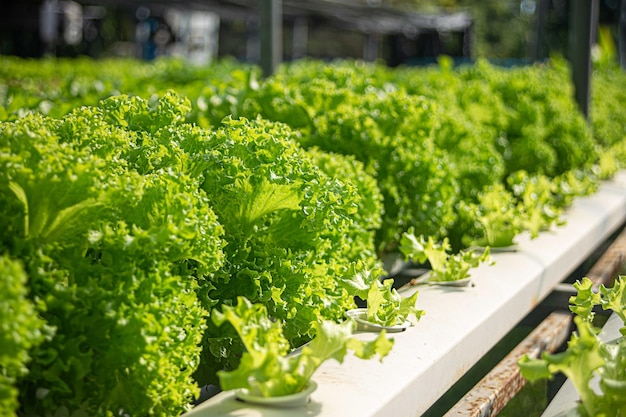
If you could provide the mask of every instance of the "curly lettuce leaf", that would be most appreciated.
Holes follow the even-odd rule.
[[[392,287],[394,282],[393,279],[386,279],[381,283],[378,281],[372,283],[367,294],[367,320],[373,323],[379,324],[383,326],[392,326],[399,325],[405,322],[409,316],[413,316],[417,321],[423,316],[424,312],[416,307],[418,293],[417,291],[409,297],[403,297]]]
[[[620,275],[611,289],[601,285],[599,292],[593,291],[593,282],[586,277],[574,284],[578,294],[570,298],[570,309],[576,314],[574,319],[577,329],[572,335],[565,351],[555,354],[543,353],[540,359],[534,359],[526,355],[520,359],[519,364],[522,375],[531,382],[543,379],[551,379],[556,373],[562,373],[571,381],[580,397],[579,411],[585,416],[598,416],[619,415],[626,411],[626,338],[622,337],[615,340],[604,342],[596,335],[601,331],[591,324],[594,316],[593,307],[600,305],[605,309],[614,311],[623,321],[624,303],[624,292],[623,279]],[[594,389],[590,383],[592,379],[597,379],[599,389]],[[624,326],[619,330],[624,336]]]
[[[193,156],[194,170],[202,181],[200,186],[224,227],[227,244],[224,249],[226,260],[222,268],[207,278],[209,309],[226,304],[234,305],[239,296],[247,297],[251,302],[264,304],[271,316],[285,321],[284,334],[294,347],[310,340],[314,333],[313,323],[319,319],[340,320],[346,310],[354,307],[353,289],[345,282],[354,268],[376,271],[380,269],[366,221],[374,217],[359,217],[359,209],[363,201],[355,184],[348,179],[328,175],[317,165],[314,156],[302,148],[296,139],[297,132],[285,125],[257,118],[253,120],[226,118],[220,128],[206,136],[197,135],[189,140],[179,142],[186,153]],[[203,356],[203,367],[235,367],[239,356],[228,353],[213,355],[223,345],[223,351],[232,351],[233,337],[210,325],[204,344],[212,346],[211,352]]]
[[[28,364],[32,360],[31,350],[42,343],[45,339],[50,337],[53,331],[37,313],[36,305],[28,296],[28,278],[21,262],[13,259],[3,254],[0,258],[0,275],[3,281],[3,289],[0,293],[0,414],[9,417],[15,417],[19,407],[17,382],[29,373]]]
[[[340,324],[328,321],[315,322],[315,338],[293,355],[287,355],[289,344],[282,334],[282,322],[269,319],[265,306],[253,303],[240,296],[235,307],[223,305],[222,312],[213,310],[212,321],[219,327],[227,322],[232,325],[241,339],[246,349],[237,368],[232,371],[218,371],[222,389],[246,388],[252,394],[267,397],[273,397],[295,393],[304,389],[314,373],[325,360],[334,359],[342,363],[347,351],[352,350],[358,358],[368,359],[378,355],[380,360],[389,353],[393,344],[392,340],[386,339],[384,331],[374,340],[365,342],[352,337],[352,321],[346,321]]]
[[[587,321],[592,322],[595,315],[593,311],[594,307],[599,306],[604,310],[611,310],[620,317],[625,326],[620,329],[621,334],[626,335],[626,281],[620,276],[614,282],[612,287],[607,287],[602,284],[597,292],[593,289],[593,283],[589,278],[585,277],[581,280],[577,281],[573,285],[577,292],[575,296],[570,297],[570,310],[582,318]]]
[[[601,300],[600,294],[593,290],[593,283],[588,277],[583,277],[582,280],[577,281],[572,285],[577,292],[576,296],[571,296],[569,300],[570,305],[569,307],[571,311],[584,320],[592,323],[595,316],[593,311],[594,307],[600,304]]]
[[[596,374],[597,370],[606,363],[602,350],[600,341],[597,336],[596,329],[589,323],[576,316],[574,320],[578,330],[571,337],[566,351],[555,354],[543,353],[540,359],[533,359],[525,355],[520,359],[519,364],[522,375],[531,382],[541,379],[550,378],[557,373],[562,373],[571,381],[579,395],[583,406],[588,416],[597,416],[599,397],[590,386],[590,381]]]
[[[394,282],[393,278],[385,279],[382,283],[377,276],[372,276],[371,270],[366,268],[358,268],[358,263],[355,267],[351,268],[349,274],[341,278],[342,281],[352,294],[360,298],[367,301],[367,320],[383,326],[391,326],[403,324],[412,315],[417,321],[423,316],[424,312],[416,307],[418,291],[409,297],[402,297],[393,286]]]
[[[26,414],[67,412],[95,415],[124,412],[129,414],[176,415],[184,411],[199,391],[192,376],[199,363],[200,345],[206,322],[207,311],[199,302],[199,287],[204,275],[214,272],[223,260],[221,234],[223,230],[196,179],[179,169],[163,169],[158,160],[181,160],[177,147],[152,146],[163,136],[157,132],[187,130],[173,114],[184,115],[185,106],[171,96],[152,103],[121,96],[107,100],[101,108],[81,108],[58,120],[32,115],[0,126],[0,206],[1,250],[24,262],[24,270],[29,275],[30,297],[36,301],[37,313],[58,331],[53,336],[32,350],[28,374],[18,381],[22,411]],[[148,126],[133,120],[134,111],[152,116]],[[117,112],[119,117],[107,117],[106,112]]]
[[[475,212],[475,219],[482,227],[482,237],[476,241],[471,242],[470,246],[474,245],[486,247],[506,247],[514,244],[514,239],[524,228],[521,212],[517,206],[514,196],[506,189],[503,184],[499,183],[490,186],[478,194],[478,201],[477,208]]]
[[[436,242],[430,235],[427,239],[422,235],[416,236],[411,228],[408,232],[403,233],[399,249],[406,259],[420,263],[428,262],[430,265],[430,272],[429,281],[454,281],[464,279],[470,276],[469,270],[477,267],[484,262],[492,262],[489,247],[480,252],[476,252],[472,250],[462,250],[455,254],[449,254],[450,246],[448,239],[445,237],[441,243]]]
[[[604,310],[611,310],[620,317],[625,326],[620,329],[622,335],[626,336],[626,279],[619,277],[614,283],[612,287],[608,288],[602,284],[600,287],[600,304]]]

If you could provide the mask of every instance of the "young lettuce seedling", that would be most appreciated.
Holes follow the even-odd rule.
[[[394,282],[392,278],[386,279],[382,282],[378,279],[372,277],[370,271],[362,269],[352,268],[348,276],[341,280],[351,293],[362,299],[367,301],[367,321],[384,327],[402,325],[410,316],[414,316],[417,321],[426,313],[416,307],[418,293],[416,290],[410,297],[402,297],[393,286]]]
[[[594,317],[593,308],[599,305],[605,310],[611,310],[621,318],[626,325],[626,280],[619,276],[612,288],[601,286],[598,293],[592,290],[592,281],[586,278],[573,284],[578,291],[577,295],[570,298],[570,309],[576,314],[574,319],[577,329],[572,335],[565,352],[554,354],[545,353],[538,359],[524,355],[518,363],[523,377],[532,382],[537,380],[550,379],[557,373],[561,373],[568,377],[575,388],[580,398],[577,410],[579,415],[591,417],[602,416],[626,416],[626,337],[604,343],[598,336],[599,330],[592,323]],[[590,383],[594,379],[598,379],[598,389],[593,389]],[[620,329],[621,335],[626,335],[626,326]]]
[[[429,281],[436,282],[443,282],[454,281],[468,278],[470,269],[477,267],[483,262],[491,262],[490,248],[486,247],[483,251],[478,253],[473,251],[461,251],[456,254],[450,255],[450,244],[446,237],[441,244],[434,241],[433,237],[424,238],[424,236],[415,236],[411,227],[407,232],[403,233],[401,240],[399,249],[406,259],[420,263],[429,262],[431,267]]]
[[[412,295],[408,297],[402,297],[393,286],[394,279],[386,279],[381,283],[378,281],[374,282],[369,289],[367,297],[367,321],[384,326],[393,326],[403,324],[409,316],[413,315],[418,321],[425,312],[416,308],[416,304],[418,293],[417,291]]]
[[[331,358],[342,362],[349,349],[357,356],[362,359],[369,359],[378,355],[381,361],[390,351],[393,345],[393,340],[387,338],[383,330],[376,339],[366,342],[352,337],[353,323],[350,319],[338,324],[330,321],[314,322],[315,336],[311,342],[303,346],[297,354],[289,355],[289,344],[282,331],[283,322],[271,320],[264,305],[252,303],[244,297],[239,297],[235,307],[224,305],[221,312],[214,311],[212,317],[213,322],[220,327],[225,322],[229,322],[237,332],[246,349],[241,358],[239,366],[234,371],[219,371],[218,375],[222,389],[227,390],[239,388],[246,388],[250,394],[265,397],[274,397],[292,394],[302,391],[306,387],[314,373],[323,362]]]

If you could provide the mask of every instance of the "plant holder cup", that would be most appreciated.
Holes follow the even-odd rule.
[[[471,278],[466,278],[457,280],[449,281],[427,281],[426,283],[430,285],[444,286],[453,287],[464,287],[469,286],[473,283],[472,282]]]
[[[468,277],[461,279],[449,281],[435,281],[430,279],[430,272],[426,272],[420,276],[411,280],[409,283],[402,287],[401,287],[399,291],[406,289],[406,288],[418,285],[427,285],[449,287],[464,287],[473,286],[472,278]]]
[[[344,314],[350,319],[354,320],[356,323],[356,331],[379,332],[385,330],[387,333],[402,332],[412,325],[409,321],[406,321],[400,325],[386,326],[371,322],[367,320],[367,308],[359,308],[355,309],[349,310]]]
[[[519,250],[518,244],[514,243],[506,246],[489,246],[490,253],[513,253]],[[479,253],[485,252],[486,247],[482,246],[471,246],[466,250],[470,250]]]
[[[238,399],[249,404],[259,405],[278,408],[283,408],[302,407],[307,405],[310,401],[310,396],[317,388],[317,383],[311,379],[302,391],[292,394],[273,397],[265,397],[252,394],[245,388],[241,388],[236,390],[235,394]]]

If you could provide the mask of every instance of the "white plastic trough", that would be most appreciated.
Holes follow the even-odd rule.
[[[518,252],[492,254],[496,264],[492,266],[483,265],[472,272],[474,286],[462,288],[421,286],[407,290],[406,296],[419,289],[418,307],[427,313],[416,325],[401,333],[390,334],[396,340],[392,352],[381,363],[377,360],[364,361],[348,355],[342,365],[332,360],[325,362],[313,377],[319,386],[306,407],[284,409],[251,406],[236,400],[233,390],[222,392],[187,412],[186,417],[250,416],[285,417],[315,416],[326,417],[357,416],[361,417],[420,416],[466,372],[604,241],[624,224],[626,217],[626,172],[620,172],[613,180],[605,182],[594,196],[577,199],[564,217],[567,223],[532,240],[526,235],[518,236]],[[373,334],[361,333],[357,337],[372,338]]]

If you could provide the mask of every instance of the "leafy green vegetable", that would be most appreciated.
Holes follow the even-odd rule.
[[[577,295],[570,297],[570,310],[587,321],[592,322],[594,317],[593,307],[600,306],[604,310],[611,310],[620,317],[626,325],[626,281],[620,277],[615,281],[612,287],[608,288],[604,285],[600,285],[598,293],[593,290],[593,283],[589,278],[585,277],[573,284],[577,291]],[[626,326],[619,331],[626,336]]]
[[[428,262],[431,268],[428,280],[435,282],[445,282],[461,280],[470,276],[469,271],[484,262],[491,262],[490,249],[489,247],[478,253],[472,250],[464,250],[454,254],[450,254],[450,245],[448,239],[444,238],[441,244],[437,243],[430,235],[427,239],[421,235],[419,237],[414,234],[412,228],[403,234],[399,249],[406,259],[423,264]]]
[[[431,100],[420,96],[412,96],[390,84],[383,83],[389,74],[379,67],[348,62],[337,62],[320,69],[316,63],[284,67],[276,77],[267,81],[254,98],[259,104],[259,113],[265,117],[285,122],[302,133],[298,140],[307,148],[316,147],[325,151],[352,156],[363,164],[367,173],[375,178],[383,197],[382,223],[376,233],[376,247],[379,255],[396,250],[401,234],[411,225],[425,233],[442,236],[455,217],[453,207],[458,191],[458,186],[447,156],[433,142],[433,129],[437,127],[438,115],[437,105]],[[314,74],[318,69],[325,77]]]
[[[538,236],[539,232],[547,230],[553,225],[558,225],[562,224],[561,216],[565,206],[555,202],[559,199],[557,196],[559,189],[558,183],[544,175],[536,174],[531,176],[525,171],[521,170],[514,173],[508,177],[507,182],[513,194],[517,200],[517,207],[519,219],[523,230],[529,231],[531,237],[534,238]],[[562,197],[564,194],[558,194]]]
[[[65,412],[98,415],[125,413],[136,415],[173,416],[187,410],[199,389],[192,376],[198,364],[207,311],[201,306],[196,293],[198,282],[194,276],[215,271],[223,260],[221,235],[223,231],[197,183],[183,173],[159,169],[136,169],[161,129],[171,129],[182,120],[186,107],[171,95],[150,103],[126,97],[111,99],[98,108],[79,109],[59,120],[33,115],[0,126],[0,251],[22,261],[29,280],[29,298],[36,302],[37,313],[55,330],[54,335],[30,351],[29,373],[17,381],[20,397],[20,413],[43,415]]]
[[[600,294],[594,291],[593,287],[593,283],[588,277],[583,277],[583,279],[574,283],[573,286],[577,293],[575,296],[571,296],[569,300],[571,311],[586,321],[593,322],[595,315],[593,311],[594,307],[600,304],[601,300]]]
[[[315,147],[306,150],[307,154],[312,157],[316,165],[326,174],[336,180],[354,185],[360,198],[356,200],[358,208],[352,215],[355,220],[355,227],[351,229],[356,235],[348,239],[354,242],[351,246],[354,253],[349,255],[349,259],[360,259],[369,263],[368,268],[371,275],[384,275],[381,262],[375,254],[375,234],[382,224],[383,202],[383,196],[374,177],[366,172],[363,164],[351,155],[345,155],[329,152],[325,152]]]
[[[289,343],[282,334],[282,323],[270,319],[264,306],[252,303],[243,297],[239,297],[236,306],[224,306],[222,312],[213,311],[212,320],[220,327],[224,322],[228,322],[234,327],[245,346],[246,350],[237,369],[232,371],[219,371],[221,387],[226,390],[238,388],[247,388],[251,394],[266,397],[273,397],[295,393],[304,389],[314,373],[325,360],[332,359],[342,362],[349,349],[359,358],[368,359],[376,355],[381,359],[389,353],[393,343],[383,332],[374,340],[365,342],[352,337],[352,321],[346,321],[340,324],[328,321],[315,322],[315,338],[296,354],[288,355]]]
[[[619,105],[626,100],[626,75],[623,70],[616,66],[612,67],[596,69],[592,74],[592,88],[591,93],[590,118],[592,125],[593,134],[597,141],[604,149],[608,149],[612,146],[621,142],[626,138],[626,128],[623,122],[626,112],[623,105]]]
[[[565,352],[554,354],[543,353],[541,359],[532,359],[527,356],[521,357],[519,364],[523,376],[532,382],[539,379],[548,378],[555,373],[562,372],[572,382],[580,396],[584,408],[588,416],[598,416],[597,394],[591,388],[589,384],[598,369],[605,364],[599,340],[594,329],[590,323],[583,321],[579,316],[574,318],[578,331],[572,335]]]
[[[234,304],[241,295],[253,302],[265,305],[272,317],[283,320],[285,336],[294,347],[306,342],[314,335],[313,323],[319,319],[338,320],[343,318],[344,311],[354,307],[353,288],[343,281],[358,263],[360,269],[382,270],[373,247],[373,233],[367,222],[375,222],[379,214],[372,211],[376,203],[365,203],[357,187],[348,177],[330,177],[315,163],[324,157],[304,150],[296,139],[298,132],[283,124],[258,118],[253,120],[225,118],[220,128],[207,134],[186,134],[187,139],[178,141],[188,162],[182,166],[198,178],[201,188],[224,228],[226,262],[217,272],[205,277],[201,284],[202,301],[207,309]],[[200,374],[195,376],[206,384],[217,369],[237,367],[241,351],[235,335],[226,333],[209,323],[205,338]],[[360,187],[373,194],[377,191],[361,177],[355,166],[355,178],[360,179]],[[334,175],[328,163],[321,163]],[[373,273],[370,279],[378,279]]]
[[[611,310],[620,317],[625,326],[620,329],[622,335],[626,336],[626,280],[622,279],[617,279],[611,289],[601,285],[600,290],[601,297],[600,300],[600,304],[603,310]]]
[[[626,400],[624,396],[626,392],[626,338],[622,337],[617,340],[604,342],[596,335],[601,331],[592,324],[594,306],[601,305],[603,309],[612,311],[620,317],[625,326],[620,329],[621,334],[626,336],[626,303],[624,279],[620,276],[616,280],[614,286],[609,288],[602,285],[599,292],[593,291],[593,282],[586,277],[574,284],[578,294],[570,298],[570,309],[576,314],[574,319],[577,329],[572,335],[565,351],[557,354],[542,353],[541,359],[530,358],[527,354],[520,359],[519,364],[522,375],[531,382],[542,379],[551,379],[556,373],[562,373],[571,381],[580,397],[579,414],[586,416],[617,416],[626,414]],[[599,390],[593,388],[590,382],[595,379],[599,380]]]
[[[459,217],[465,217],[467,222],[473,221],[475,226],[473,232],[468,226],[466,234],[463,239],[465,244],[470,247],[476,246],[483,247],[506,247],[514,244],[514,238],[525,229],[519,207],[513,194],[506,189],[503,184],[497,183],[480,192],[477,197],[478,202],[474,204],[461,201],[459,205]]]
[[[417,291],[409,297],[401,297],[399,293],[392,287],[394,281],[391,279],[385,279],[381,285],[379,281],[372,283],[367,294],[367,320],[371,322],[385,326],[391,326],[403,324],[407,318],[412,314],[418,321],[425,312],[416,308],[418,292]]]
[[[342,280],[344,284],[350,287],[355,295],[363,300],[367,300],[367,320],[371,322],[384,326],[393,326],[403,324],[411,315],[418,321],[425,312],[416,308],[416,304],[418,291],[409,297],[402,297],[393,286],[394,282],[393,278],[386,279],[382,282],[376,278],[373,279],[371,270],[358,263],[357,263]]]
[[[531,174],[543,174],[553,177],[573,169],[578,169],[595,162],[597,151],[590,132],[583,117],[577,109],[574,101],[568,68],[563,60],[553,59],[548,66],[529,66],[512,69],[500,69],[483,62],[472,69],[472,77],[480,77],[491,86],[493,93],[499,96],[504,104],[507,118],[506,129],[498,145],[506,163],[508,174],[524,169]]]
[[[17,382],[28,374],[28,365],[32,358],[30,352],[34,348],[43,342],[45,338],[49,336],[52,330],[46,326],[44,321],[38,316],[35,304],[28,297],[27,276],[20,262],[13,260],[4,254],[0,259],[0,275],[3,281],[3,289],[0,293],[0,414],[9,417],[15,416],[19,408]]]

